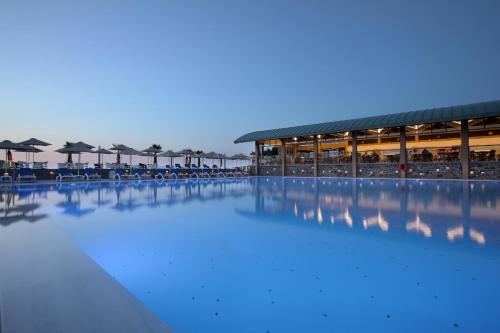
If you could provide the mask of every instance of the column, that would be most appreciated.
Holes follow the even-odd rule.
[[[286,143],[285,139],[281,139],[281,160],[282,158],[281,165],[281,171],[282,177],[285,177],[286,175]]]
[[[402,178],[406,178],[407,174],[408,164],[407,156],[406,141],[406,127],[401,125],[400,130],[400,177]]]
[[[319,145],[317,136],[315,136],[314,139],[314,150],[313,171],[313,175],[314,177],[318,177],[318,169],[319,149]]]
[[[352,140],[352,176],[353,178],[357,178],[358,174],[358,165],[357,146],[357,133],[354,131],[351,132]]]
[[[462,178],[464,179],[468,179],[469,177],[470,171],[469,173],[470,168],[469,161],[469,137],[468,124],[468,120],[462,120],[461,123],[461,136],[460,134],[461,139],[460,156],[462,172]]]
[[[255,176],[259,176],[260,157],[260,146],[258,141],[256,141],[255,144]]]

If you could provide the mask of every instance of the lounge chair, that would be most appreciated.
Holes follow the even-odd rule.
[[[131,174],[131,178],[140,179],[151,178],[151,175],[147,174],[144,169],[140,168],[136,169],[134,169]]]
[[[115,181],[116,179],[121,180],[130,179],[132,176],[126,173],[125,170],[120,168],[121,169],[116,169],[113,178]]]
[[[246,168],[236,168],[235,171],[235,175],[238,177],[248,177],[249,175],[249,173]]]
[[[100,174],[95,171],[97,170],[90,168],[85,168],[84,171],[84,179],[88,181],[91,180],[100,180],[101,178]]]
[[[194,164],[186,164],[186,168],[189,168],[191,172],[190,173],[190,177],[193,178],[199,178],[203,177],[202,173],[202,169],[200,168],[198,168],[198,166]]]
[[[36,180],[36,176],[31,168],[21,168],[19,171],[17,178],[18,183],[19,182],[24,181],[28,181],[35,182]]]
[[[71,180],[69,181],[75,180],[75,176],[74,176],[69,168],[59,168],[58,170],[58,174],[56,177],[56,181],[61,181],[61,182],[65,180]]]
[[[159,168],[161,169],[156,169],[155,171],[154,178],[157,179],[164,179],[166,177],[167,171],[166,169],[163,169]]]
[[[224,169],[219,168],[217,165],[213,165],[212,167],[213,171],[216,175],[218,177],[226,177],[226,174],[224,173]]]
[[[191,169],[190,168],[182,167],[180,164],[176,163],[174,168],[171,170],[175,172],[178,178],[183,177],[189,177],[191,173]]]
[[[161,168],[155,170],[155,174],[153,178],[158,179],[177,178],[178,176],[176,172],[169,166],[171,165],[166,165],[166,167],[165,169]]]
[[[201,176],[204,178],[211,178],[211,171],[209,167],[205,164],[203,164],[201,170],[200,168]]]

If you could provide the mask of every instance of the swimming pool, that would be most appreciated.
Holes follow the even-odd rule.
[[[113,277],[176,332],[424,332],[500,332],[500,182],[385,180],[251,178],[247,179],[225,180],[24,185],[2,193],[1,232],[20,224],[56,227],[64,236]]]

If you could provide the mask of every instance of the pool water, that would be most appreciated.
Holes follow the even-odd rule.
[[[21,186],[2,194],[2,213],[0,231],[16,223],[45,223],[56,227],[70,240],[177,332],[272,332],[500,332],[500,182],[366,180],[251,178],[232,180],[102,183]]]

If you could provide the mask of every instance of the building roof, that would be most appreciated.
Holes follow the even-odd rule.
[[[273,139],[288,138],[321,134],[328,134],[370,129],[393,127],[459,120],[479,118],[495,117],[500,116],[500,100],[463,105],[437,108],[415,111],[375,116],[353,119],[306,125],[274,129],[252,132],[246,134],[233,141],[237,143],[268,140]]]

